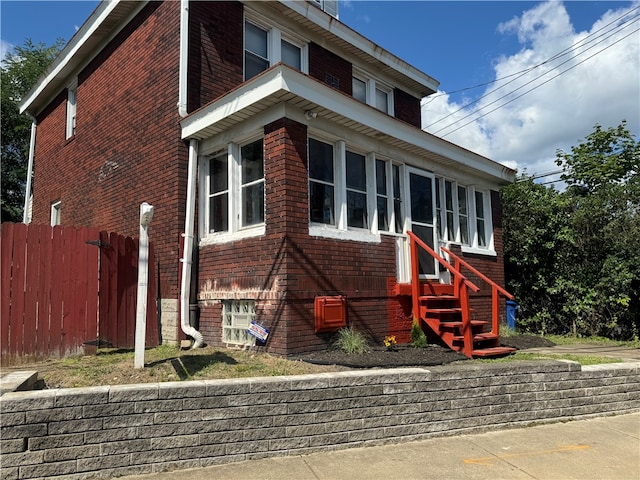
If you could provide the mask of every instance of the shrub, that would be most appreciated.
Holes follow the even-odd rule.
[[[413,323],[410,336],[411,341],[410,342],[411,346],[415,348],[423,348],[427,346],[427,339],[425,334],[419,324]]]
[[[334,344],[336,348],[341,350],[349,354],[360,354],[368,352],[370,349],[366,339],[363,334],[351,327],[339,329]]]

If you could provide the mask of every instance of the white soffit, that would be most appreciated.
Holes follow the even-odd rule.
[[[196,111],[181,121],[182,138],[203,140],[219,134],[261,112],[282,103],[307,111],[315,112],[320,117],[408,152],[419,157],[441,164],[472,171],[505,182],[512,182],[516,173],[512,169],[398,120],[374,108],[356,100],[284,65],[279,64],[248,81],[223,97]]]

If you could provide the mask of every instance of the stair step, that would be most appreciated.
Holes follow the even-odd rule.
[[[492,340],[497,341],[499,340],[499,336],[489,332],[485,332],[487,333],[473,334],[473,342],[483,342]],[[459,343],[464,341],[464,337],[461,335],[457,335],[453,337],[453,341]]]
[[[446,307],[442,308],[428,308],[424,309],[424,312],[427,313],[446,314],[451,313],[459,313],[463,310],[459,307]]]
[[[512,353],[516,351],[516,348],[499,346],[497,347],[491,347],[487,348],[475,349],[472,352],[472,357],[494,357],[507,355]]]
[[[462,321],[452,321],[450,322],[440,322],[440,327],[451,328],[459,328],[463,325]],[[487,325],[490,323],[486,321],[476,320],[471,320],[470,322],[472,327],[483,326]]]

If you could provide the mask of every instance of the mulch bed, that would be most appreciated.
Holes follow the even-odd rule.
[[[401,345],[394,351],[390,351],[382,347],[374,347],[367,353],[356,355],[350,355],[340,350],[330,349],[303,354],[295,358],[309,363],[323,365],[339,365],[352,368],[388,368],[410,366],[432,366],[446,364],[467,359],[464,355],[438,345],[429,345],[424,348],[413,348],[409,346]],[[501,338],[502,345],[522,349],[553,346],[553,342],[538,336],[530,335],[516,335]]]

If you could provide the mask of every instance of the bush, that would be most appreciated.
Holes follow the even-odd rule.
[[[356,330],[352,327],[344,328],[338,331],[336,339],[334,342],[334,346],[350,355],[367,353],[370,349],[367,341],[364,335]]]
[[[423,348],[427,346],[427,339],[425,334],[419,324],[413,323],[410,336],[411,340],[410,343],[412,347],[417,348]]]

